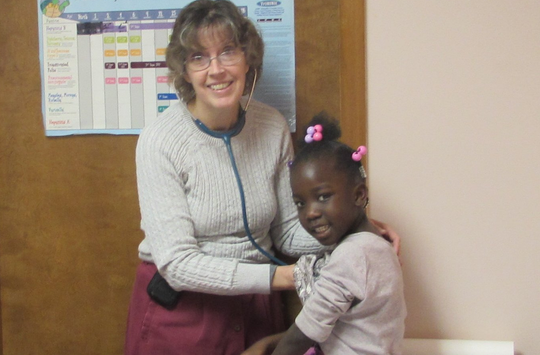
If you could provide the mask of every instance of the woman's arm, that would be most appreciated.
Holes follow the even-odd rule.
[[[294,277],[293,273],[295,265],[282,266],[278,266],[273,277],[271,287],[273,291],[294,290],[295,288]]]
[[[378,229],[379,233],[388,239],[389,239],[393,246],[399,258],[400,252],[400,246],[401,238],[390,226],[383,222],[374,219],[370,219],[371,223]]]

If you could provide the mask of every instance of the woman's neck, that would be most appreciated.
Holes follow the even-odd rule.
[[[240,107],[240,103],[234,107],[214,109],[201,109],[196,103],[196,99],[192,99],[187,105],[188,109],[194,117],[202,122],[208,128],[215,131],[228,131],[237,124]]]

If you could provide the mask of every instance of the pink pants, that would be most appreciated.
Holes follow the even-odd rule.
[[[176,309],[167,310],[150,299],[145,290],[156,270],[155,264],[143,262],[138,268],[129,310],[125,346],[125,355],[237,355],[262,337],[285,330],[284,311],[280,294],[258,295],[222,296],[183,291]]]

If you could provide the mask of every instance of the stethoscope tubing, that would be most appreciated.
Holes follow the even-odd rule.
[[[242,217],[245,231],[248,238],[252,244],[258,251],[278,265],[284,266],[288,264],[269,253],[265,250],[256,242],[251,233],[247,216],[247,210],[243,186],[234,155],[232,148],[231,138],[240,131],[243,126],[243,121],[245,118],[245,110],[242,110],[241,117],[242,122],[236,128],[228,132],[216,132],[211,130],[207,127],[199,120],[194,120],[200,129],[211,136],[222,139],[227,149],[233,171],[237,184],[240,196],[242,209]]]
[[[269,253],[262,248],[255,240],[252,235],[249,227],[249,223],[247,217],[247,211],[244,191],[241,179],[238,170],[232,149],[231,139],[230,135],[226,135],[222,137],[223,141],[224,141],[228,151],[231,162],[232,167],[236,178],[242,206],[242,214],[244,226],[248,238],[253,245],[264,255],[273,261],[277,264],[283,266],[287,264]]]

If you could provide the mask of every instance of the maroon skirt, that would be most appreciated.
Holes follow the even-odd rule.
[[[167,310],[150,299],[145,289],[156,271],[155,264],[143,262],[138,268],[128,315],[125,345],[125,355],[206,355],[237,355],[262,337],[280,332],[285,330],[284,307],[279,292],[268,295],[253,294],[234,296],[225,296],[183,291],[176,307],[171,310]]]

